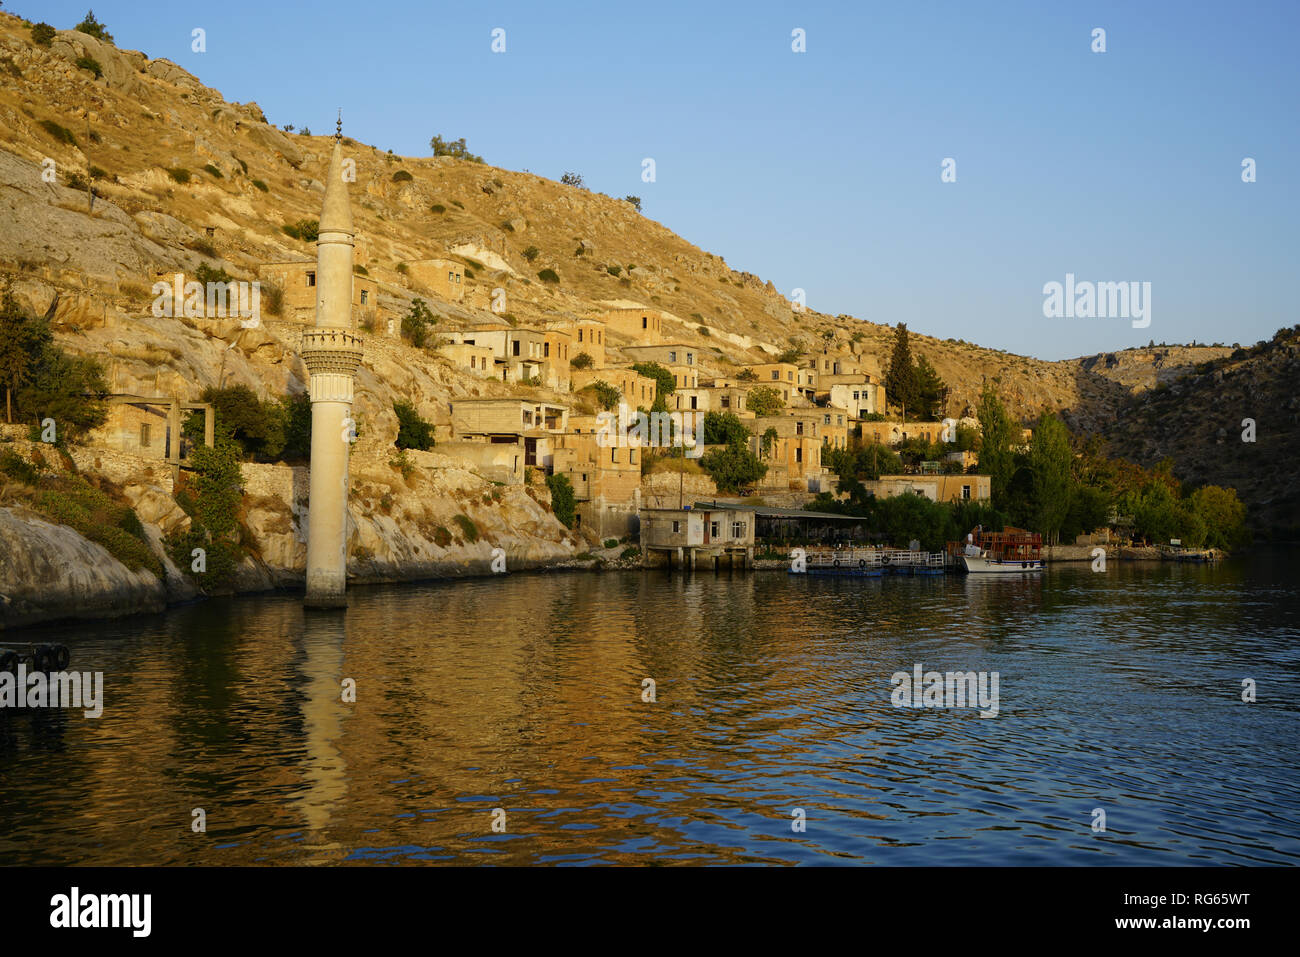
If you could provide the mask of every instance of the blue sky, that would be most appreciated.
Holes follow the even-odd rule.
[[[1297,100],[1300,89],[1300,3],[1069,3],[549,3],[340,2],[188,4],[94,0],[95,13],[122,46],[174,60],[234,101],[257,100],[272,122],[327,131],[341,105],[348,134],[398,154],[427,155],[430,136],[462,137],[491,164],[556,178],[573,169],[596,191],[641,195],[645,213],[733,266],[771,280],[785,293],[804,288],[809,306],[1045,358],[1061,358],[1155,342],[1254,342],[1300,320],[1292,287],[1300,273]],[[1068,273],[1080,280],[1151,282],[1151,325],[1137,330],[1126,319],[1045,319],[1043,285]],[[10,0],[7,9],[67,29],[80,20],[90,0]],[[207,31],[207,53],[190,51],[195,26]],[[506,53],[491,53],[491,31],[506,29]],[[1245,156],[1257,161],[1257,183],[1240,180]],[[955,159],[957,182],[940,182],[941,162]],[[656,160],[657,182],[640,180],[645,156]],[[1096,27],[1106,29],[1106,53],[1090,51]],[[791,52],[794,28],[805,30],[807,53]]]

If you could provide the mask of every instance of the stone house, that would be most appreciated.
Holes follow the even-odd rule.
[[[263,299],[266,284],[273,283],[282,291],[282,314],[280,318],[310,324],[315,322],[317,297],[319,290],[317,286],[317,264],[315,260],[290,261],[262,263],[258,268],[258,276],[263,285]],[[372,278],[354,274],[351,276],[352,294],[352,318],[354,327],[359,328],[367,324],[381,329],[384,317],[378,303],[378,283]]]
[[[407,269],[406,276],[427,289],[433,294],[446,301],[459,303],[464,301],[466,289],[463,264],[454,261],[437,258],[424,260],[405,262]]]

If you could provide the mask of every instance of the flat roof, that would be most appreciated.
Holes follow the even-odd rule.
[[[810,518],[856,522],[866,522],[866,517],[841,515],[837,513],[828,513],[799,509],[724,503],[709,503],[697,502],[693,507],[698,510],[725,510],[753,512],[760,517],[777,518]]]

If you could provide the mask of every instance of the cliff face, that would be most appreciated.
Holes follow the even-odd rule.
[[[99,545],[90,542],[68,527],[52,524],[24,511],[0,507],[0,631],[57,618],[97,618],[164,610],[168,600],[168,587],[148,570],[131,571]]]

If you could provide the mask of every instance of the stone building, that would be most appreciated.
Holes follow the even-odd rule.
[[[433,294],[446,301],[459,303],[464,301],[466,288],[463,264],[454,261],[436,258],[427,260],[409,261],[405,263],[407,277],[427,289]]]
[[[646,308],[621,308],[607,311],[596,317],[606,325],[608,331],[641,344],[656,344],[664,341],[664,317],[660,310]]]
[[[281,290],[283,307],[280,318],[305,323],[314,322],[319,291],[317,262],[309,260],[264,263],[258,267],[259,280],[263,283],[263,301],[265,302],[265,285],[273,283]],[[370,277],[349,273],[349,287],[353,327],[373,325],[378,329],[385,318],[378,304],[378,283]]]

